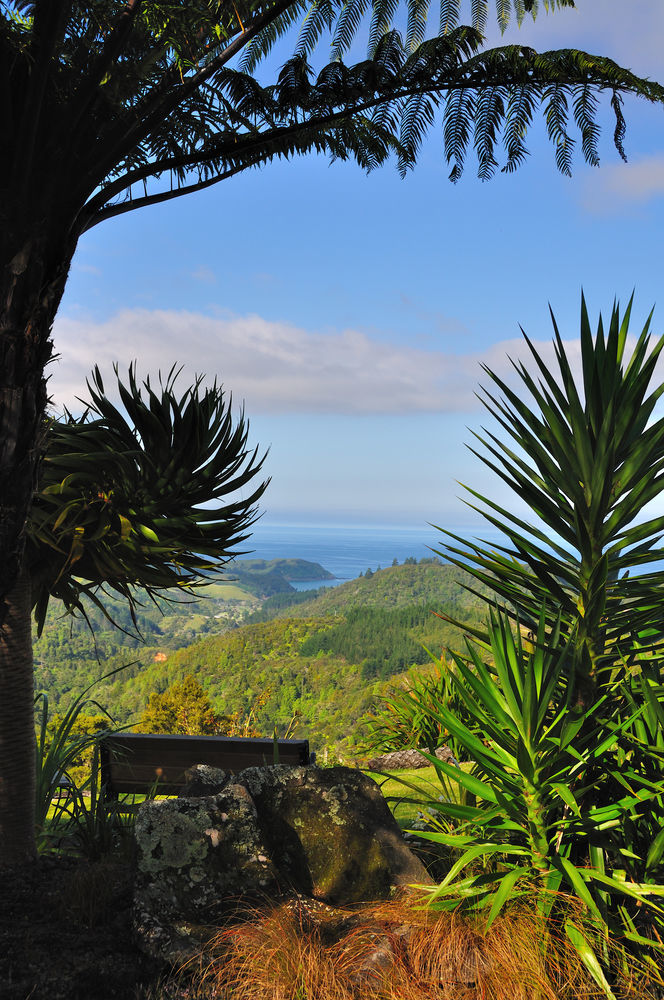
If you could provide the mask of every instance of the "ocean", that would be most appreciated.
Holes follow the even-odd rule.
[[[296,589],[302,590],[323,585],[335,585],[357,577],[369,568],[373,571],[392,565],[394,558],[401,564],[407,557],[421,558],[433,555],[432,549],[443,546],[444,536],[430,525],[404,526],[353,524],[284,524],[259,522],[254,528],[253,535],[242,547],[254,550],[246,557],[265,559],[284,558],[297,558],[318,563],[335,576],[334,581],[299,581],[292,584]],[[459,529],[457,533],[469,539],[477,535],[487,539],[499,537],[497,532],[490,533],[478,526],[477,530]]]

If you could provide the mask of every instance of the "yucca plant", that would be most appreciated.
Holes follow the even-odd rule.
[[[49,726],[49,700],[46,692],[40,692],[35,699],[37,718],[36,745],[35,816],[38,844],[44,849],[65,834],[66,829],[70,826],[79,801],[90,782],[90,776],[78,785],[71,774],[71,769],[86,752],[91,750],[94,756],[104,732],[77,734],[75,730],[76,720],[90,705],[108,718],[108,730],[120,729],[110,715],[90,694],[97,680],[77,696],[54,728]],[[124,666],[105,675],[101,680],[105,680],[122,670]]]
[[[173,368],[155,390],[149,378],[139,385],[134,366],[130,366],[126,382],[116,373],[119,407],[107,396],[100,372],[96,367],[88,383],[89,400],[81,418],[68,413],[48,426],[40,486],[28,526],[28,555],[36,620],[41,629],[50,597],[60,598],[68,609],[82,611],[84,595],[103,609],[103,591],[113,591],[135,608],[138,600],[135,586],[152,597],[166,590],[204,586],[210,573],[238,552],[230,551],[247,538],[267,482],[247,488],[260,471],[264,458],[247,446],[248,426],[241,412],[236,422],[227,396],[216,383],[204,389],[200,377],[179,394],[176,390],[178,371]]]
[[[645,911],[648,923],[664,932],[664,885],[650,878],[642,883],[635,878],[635,857],[624,837],[625,828],[638,824],[645,813],[661,827],[664,821],[661,805],[664,780],[650,781],[622,750],[623,740],[636,718],[621,718],[618,704],[611,705],[611,691],[600,696],[586,715],[574,712],[573,642],[562,639],[558,622],[551,632],[543,610],[532,650],[525,651],[520,631],[513,632],[506,614],[492,610],[488,629],[490,657],[483,658],[476,644],[469,643],[468,660],[456,655],[454,681],[472,726],[466,724],[444,704],[432,714],[455,735],[476,764],[472,774],[430,757],[436,768],[475,796],[474,806],[441,800],[430,803],[430,811],[457,822],[455,832],[427,832],[421,835],[459,851],[459,857],[441,884],[427,891],[437,906],[455,908],[462,897],[487,909],[489,926],[509,899],[538,892],[545,910],[554,908],[561,892],[578,896],[600,925],[641,946],[647,942],[637,928]],[[649,848],[651,859],[660,851],[661,836],[653,835]],[[664,754],[654,749],[650,751],[661,773],[664,768]],[[569,924],[570,936],[578,941],[579,928]],[[647,947],[663,948],[655,936]],[[662,872],[658,857],[651,870]]]
[[[362,718],[363,729],[359,749],[366,753],[381,753],[413,748],[425,748],[434,749],[445,742],[458,757],[458,747],[452,734],[445,729],[428,709],[430,705],[436,707],[441,703],[458,710],[463,710],[451,679],[452,665],[442,661],[434,661],[433,670],[411,669],[404,678],[392,682],[384,688],[378,705]]]
[[[664,343],[664,336],[650,349],[650,316],[639,335],[630,356],[626,356],[632,299],[622,317],[617,303],[613,308],[606,335],[601,317],[594,337],[583,297],[581,309],[581,387],[577,383],[553,314],[556,372],[524,334],[538,379],[523,362],[512,363],[521,385],[514,388],[484,365],[484,370],[502,394],[502,399],[485,390],[482,401],[509,437],[508,444],[489,431],[475,435],[485,452],[472,451],[528,505],[538,521],[530,524],[471,488],[466,489],[481,505],[469,504],[507,537],[509,545],[489,548],[480,542],[467,546],[460,537],[444,532],[458,544],[446,545],[445,557],[494,589],[527,629],[536,630],[543,602],[552,621],[560,614],[565,633],[572,637],[578,704],[585,708],[594,700],[598,686],[611,676],[628,677],[632,669],[656,678],[664,634],[661,596],[664,572],[650,567],[664,559],[659,540],[664,528],[664,515],[640,521],[644,507],[664,490],[664,418],[653,419],[653,412],[664,385],[650,386]]]
[[[443,884],[428,893],[438,906],[456,906],[460,900],[487,909],[489,921],[509,902],[524,893],[538,891],[543,908],[555,909],[561,893],[576,895],[603,933],[604,946],[598,950],[574,921],[567,923],[567,934],[597,982],[609,997],[616,970],[610,937],[657,965],[664,935],[664,689],[659,678],[664,639],[662,600],[664,574],[654,565],[664,558],[660,541],[664,516],[643,521],[643,509],[664,489],[664,421],[653,413],[664,386],[652,383],[664,337],[650,347],[650,317],[634,342],[628,341],[631,301],[623,317],[615,304],[606,333],[601,317],[594,335],[582,297],[580,386],[553,316],[556,368],[549,364],[526,337],[534,365],[513,364],[520,384],[515,387],[485,368],[501,395],[485,392],[483,401],[509,439],[487,430],[475,436],[485,451],[474,451],[532,509],[532,522],[471,489],[471,505],[508,539],[491,549],[482,541],[468,544],[454,534],[443,555],[491,588],[504,605],[492,607],[486,629],[465,625],[471,640],[466,658],[456,654],[454,681],[471,722],[460,720],[443,705],[432,712],[476,761],[472,775],[431,760],[440,771],[475,795],[475,805],[431,802],[429,807],[460,826],[431,834],[461,853]]]

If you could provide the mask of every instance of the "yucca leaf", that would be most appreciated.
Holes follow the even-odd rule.
[[[581,930],[572,920],[568,919],[565,923],[565,932],[580,958],[596,983],[604,992],[608,1000],[617,1000],[605,976],[596,953]]]

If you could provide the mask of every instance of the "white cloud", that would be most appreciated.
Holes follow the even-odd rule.
[[[185,364],[185,378],[199,373],[223,383],[238,402],[245,400],[248,413],[272,413],[393,414],[460,412],[477,409],[476,391],[479,381],[487,381],[479,367],[482,360],[498,373],[510,379],[511,367],[507,355],[528,361],[529,352],[520,338],[498,343],[485,352],[452,353],[386,342],[351,329],[338,332],[313,333],[288,324],[268,321],[256,315],[216,318],[192,312],[134,309],[122,311],[104,322],[60,317],[54,329],[55,350],[61,357],[51,368],[50,392],[57,405],[75,406],[76,397],[85,395],[85,380],[96,363],[111,386],[113,362],[125,370],[130,362],[137,358],[139,377],[167,373],[173,364]],[[536,344],[548,360],[554,360],[550,343]]]
[[[581,198],[585,207],[599,214],[609,214],[634,204],[645,203],[664,194],[664,155],[660,154],[642,158],[637,161],[606,166],[598,173],[586,178]]]

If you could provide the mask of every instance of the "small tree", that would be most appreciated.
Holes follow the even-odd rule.
[[[215,570],[238,553],[235,548],[246,539],[267,481],[253,485],[265,459],[247,447],[248,426],[241,413],[237,421],[220,386],[203,387],[200,379],[181,393],[176,392],[177,372],[173,371],[155,389],[148,380],[139,385],[132,367],[126,383],[116,378],[122,410],[106,396],[100,374],[96,369],[88,386],[90,399],[82,417],[50,422],[44,429],[46,452],[41,469],[40,489],[32,508],[25,558],[27,585],[24,594],[28,626],[31,603],[41,629],[51,596],[61,599],[68,610],[85,614],[85,598],[104,608],[104,594],[115,592],[127,601],[133,612],[140,601],[174,590],[181,592],[207,584]],[[5,736],[0,757],[0,859],[31,855],[34,843],[34,805],[33,708],[30,704],[29,732],[14,700],[0,701],[0,730]],[[31,647],[28,632],[21,654]]]
[[[485,403],[509,438],[507,442],[488,430],[476,436],[484,449],[476,453],[530,508],[536,519],[525,519],[470,488],[471,506],[506,537],[506,544],[468,543],[455,535],[443,554],[497,594],[505,607],[491,608],[488,630],[466,627],[475,638],[467,658],[457,655],[451,680],[467,718],[460,718],[442,702],[431,709],[434,719],[450,730],[477,766],[470,776],[437,761],[436,767],[476,796],[475,806],[433,802],[431,807],[467,826],[456,833],[430,835],[462,852],[450,875],[430,894],[439,906],[455,907],[462,898],[485,908],[489,925],[509,899],[534,893],[542,909],[565,915],[564,892],[579,897],[598,933],[594,953],[575,919],[563,921],[567,935],[605,995],[615,1000],[611,987],[619,973],[607,944],[609,931],[655,970],[664,952],[664,921],[660,901],[664,892],[664,689],[660,680],[664,646],[662,546],[664,515],[643,519],[645,505],[664,492],[664,419],[653,416],[664,385],[653,381],[664,337],[650,347],[649,320],[627,354],[631,301],[623,317],[615,304],[606,332],[601,317],[594,334],[582,300],[580,386],[574,374],[554,319],[555,368],[527,341],[535,368],[516,362],[517,388],[484,368],[501,395],[484,392]],[[488,867],[477,873],[479,857]]]
[[[139,721],[134,728],[136,732],[183,734],[193,735],[216,734],[224,731],[224,719],[214,713],[209,697],[200,683],[192,674],[187,674],[183,680],[172,684],[162,694],[154,692],[149,696],[148,704],[141,714]]]

